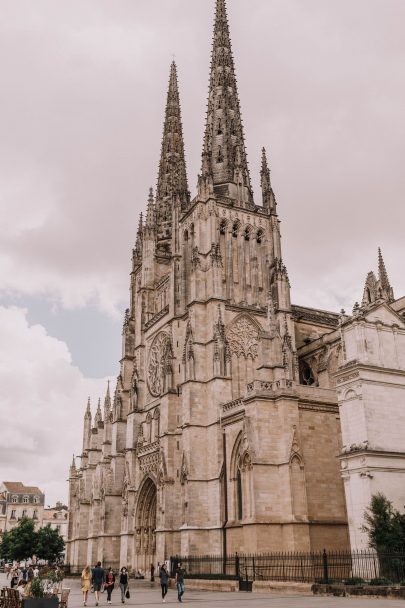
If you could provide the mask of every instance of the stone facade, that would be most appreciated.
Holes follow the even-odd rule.
[[[266,154],[263,149],[261,173],[262,205],[254,202],[246,156],[239,100],[224,0],[217,0],[207,118],[197,196],[192,201],[188,190],[176,66],[171,67],[157,189],[149,193],[145,220],[141,217],[132,260],[129,307],[124,318],[121,367],[112,399],[108,387],[103,410],[100,401],[93,420],[89,402],[85,416],[80,469],[73,459],[69,477],[69,523],[67,560],[76,570],[99,559],[108,565],[142,569],[173,554],[310,550],[347,548],[349,543],[345,497],[338,456],[342,453],[336,374],[346,360],[341,336],[346,326],[338,314],[291,305],[289,276],[282,259],[280,225]],[[358,321],[345,318],[347,326]]]

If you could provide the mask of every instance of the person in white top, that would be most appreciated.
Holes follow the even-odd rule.
[[[37,578],[39,575],[39,570],[37,566],[36,565],[33,571],[34,577],[35,578]]]

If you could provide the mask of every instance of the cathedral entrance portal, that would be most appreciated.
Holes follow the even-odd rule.
[[[148,576],[151,564],[155,564],[156,544],[155,529],[156,531],[156,504],[157,494],[156,485],[152,479],[148,477],[143,482],[140,489],[136,512],[135,557],[135,568],[142,571]]]

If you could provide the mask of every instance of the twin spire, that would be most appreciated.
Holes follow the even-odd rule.
[[[243,129],[225,0],[216,0],[216,7],[209,83],[208,105],[203,145],[201,174],[199,178],[199,192],[201,196],[215,195],[236,201],[236,206],[255,209],[245,146]],[[143,241],[147,230],[156,235],[157,253],[166,256],[170,253],[172,235],[173,211],[177,207],[184,213],[190,205],[190,194],[188,186],[178,81],[176,63],[171,64],[156,192],[155,197],[151,188],[149,195],[145,225],[141,218],[133,258],[134,266],[141,262]],[[276,211],[276,203],[270,180],[270,172],[264,150],[261,171],[263,198],[263,207],[269,214]]]
[[[216,7],[209,87],[208,105],[202,159],[202,177],[212,179],[215,193],[228,197],[238,199],[242,206],[253,207],[253,197],[246,153],[233,56],[232,52],[225,0],[217,0]]]
[[[180,103],[176,65],[174,60],[171,65],[163,135],[156,196],[157,204],[157,217],[163,221],[172,219],[166,214],[166,206],[171,210],[171,204],[175,199],[179,200],[183,208],[186,208],[190,200],[187,180]]]

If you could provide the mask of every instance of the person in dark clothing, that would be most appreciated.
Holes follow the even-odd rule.
[[[120,573],[119,583],[121,592],[121,602],[125,604],[125,600],[126,594],[128,590],[128,572],[126,568],[122,566]]]
[[[176,575],[176,583],[178,594],[178,601],[182,603],[182,597],[184,594],[185,589],[184,584],[184,579],[185,571],[182,567],[182,563],[179,563],[177,568]]]
[[[151,564],[150,568],[151,578],[151,582],[154,582],[155,578],[154,579],[155,568],[153,564]]]
[[[92,583],[94,591],[95,599],[96,606],[98,606],[99,600],[99,594],[105,581],[105,575],[104,570],[101,566],[101,562],[97,562],[96,566],[92,571]]]
[[[115,580],[115,576],[112,568],[110,567],[105,578],[105,580],[104,587],[107,592],[107,603],[111,605],[111,595],[114,588]]]
[[[159,571],[160,585],[161,583],[162,600],[164,604],[165,602],[165,597],[168,591],[168,585],[170,577],[166,567],[166,563],[163,563]]]

